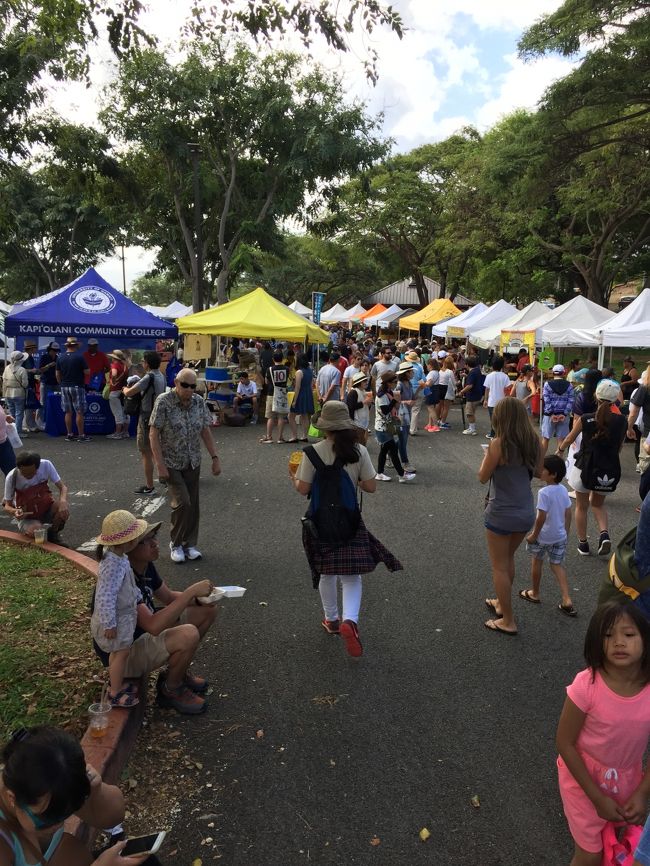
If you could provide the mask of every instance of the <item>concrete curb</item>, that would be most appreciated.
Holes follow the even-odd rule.
[[[87,763],[93,766],[107,783],[116,784],[127,762],[137,737],[145,711],[147,691],[147,679],[143,677],[138,683],[140,702],[135,708],[128,710],[115,708],[110,714],[108,731],[101,740],[92,739],[88,728],[81,741]],[[47,552],[57,554],[92,576],[96,578],[98,562],[78,552],[47,542],[37,547]],[[78,818],[74,816],[65,822],[65,830],[90,845],[96,833],[96,828],[90,828]],[[33,545],[34,541],[21,534],[0,529],[0,541],[25,545]]]

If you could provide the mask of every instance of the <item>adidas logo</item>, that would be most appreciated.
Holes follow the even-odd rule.
[[[603,477],[597,476],[597,481],[600,487],[609,487],[613,485],[615,480],[614,478],[610,479],[606,474]]]

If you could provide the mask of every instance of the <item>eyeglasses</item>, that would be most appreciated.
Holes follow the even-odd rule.
[[[188,382],[180,381],[179,383],[182,388],[189,388],[193,390],[195,390],[197,386],[197,384]]]

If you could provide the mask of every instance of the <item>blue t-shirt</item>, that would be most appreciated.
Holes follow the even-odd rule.
[[[77,352],[69,353],[64,354],[57,359],[57,365],[56,369],[60,371],[61,375],[61,387],[84,386],[85,376],[84,372],[87,368],[86,362],[81,353]]]
[[[467,400],[471,402],[477,402],[483,399],[483,376],[480,367],[478,366],[471,369],[466,379],[465,387],[466,387],[471,385],[471,389],[464,395]]]

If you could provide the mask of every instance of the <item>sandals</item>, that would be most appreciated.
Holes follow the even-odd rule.
[[[273,439],[265,436],[261,438],[260,437],[259,442],[263,444],[271,444],[273,441]]]
[[[577,617],[577,612],[572,604],[564,606],[561,602],[558,606],[558,610],[566,615],[570,617]]]
[[[292,439],[284,440],[280,440],[289,443],[296,443],[300,441],[302,441],[297,438],[290,438]]]
[[[541,602],[540,598],[535,598],[532,594],[532,589],[527,589],[525,590],[520,590],[518,594],[520,598],[534,604],[540,604]]]
[[[139,699],[135,693],[135,688],[133,684],[129,684],[114,695],[111,694],[110,689],[107,694],[107,697],[112,707],[128,709],[135,707],[139,703]]]

